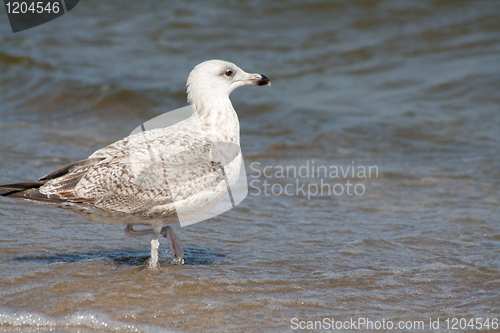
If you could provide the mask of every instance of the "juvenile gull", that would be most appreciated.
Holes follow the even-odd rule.
[[[265,75],[247,73],[230,62],[218,60],[210,60],[197,65],[190,74],[187,83],[187,98],[193,109],[192,117],[166,128],[149,130],[129,136],[95,152],[86,159],[66,165],[33,182],[4,185],[0,186],[0,195],[13,198],[48,204],[73,211],[95,222],[110,223],[126,223],[125,234],[132,237],[151,235],[151,256],[146,263],[147,267],[156,269],[158,265],[159,233],[167,237],[174,259],[180,263],[184,263],[184,253],[180,242],[172,228],[164,225],[179,221],[180,211],[183,217],[195,218],[201,216],[221,202],[227,192],[227,185],[234,186],[240,172],[241,160],[238,117],[228,96],[235,88],[246,85],[270,85],[269,79]],[[231,155],[230,149],[220,149],[221,143],[238,147],[236,155],[218,157],[214,155]],[[151,230],[133,230],[133,224],[152,226]]]

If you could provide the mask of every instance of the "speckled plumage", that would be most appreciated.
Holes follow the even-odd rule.
[[[241,160],[238,117],[229,99],[230,92],[240,86],[250,84],[261,85],[268,84],[269,80],[264,76],[246,73],[231,63],[213,59],[196,66],[188,78],[188,100],[194,111],[191,117],[170,127],[145,131],[125,138],[95,152],[85,160],[70,164],[51,173],[36,182],[0,186],[0,195],[49,204],[76,212],[95,222],[151,225],[156,235],[164,224],[178,221],[178,216],[185,218],[194,218],[204,215],[221,202],[227,192],[226,178],[230,186],[234,185],[240,172]]]

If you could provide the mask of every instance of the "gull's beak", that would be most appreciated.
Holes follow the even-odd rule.
[[[240,80],[238,80],[242,82],[246,85],[255,85],[262,86],[266,85],[270,86],[271,84],[270,80],[264,75],[258,74],[248,74],[246,77]]]

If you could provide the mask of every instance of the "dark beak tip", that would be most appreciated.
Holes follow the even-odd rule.
[[[261,75],[261,77],[259,81],[258,80],[258,85],[260,86],[267,85],[271,85],[270,80],[265,75]]]

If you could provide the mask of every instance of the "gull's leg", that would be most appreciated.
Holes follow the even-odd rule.
[[[184,253],[183,248],[179,239],[172,228],[169,226],[165,226],[158,232],[167,238],[172,254],[174,258],[174,262],[178,264],[184,264],[185,262]],[[154,239],[154,233],[155,233],[153,229],[139,230],[133,230],[133,224],[127,224],[127,225],[124,231],[125,234],[130,237],[138,237],[153,234]],[[153,239],[152,240],[152,250],[151,255],[153,258]],[[156,238],[156,242],[158,243],[158,238]],[[156,249],[156,258],[158,252]]]
[[[182,246],[179,239],[172,228],[170,226],[166,226],[161,229],[160,233],[165,237],[166,237],[170,246],[171,251],[174,258],[174,262],[178,264],[183,264],[185,263],[183,247]]]
[[[154,233],[153,229],[139,230],[133,230],[133,224],[127,224],[127,225],[124,231],[125,234],[130,237],[139,237],[149,235],[155,234]]]
[[[158,255],[159,244],[158,237],[159,239],[159,234],[158,232],[154,232],[151,241],[151,255],[146,264],[146,268],[156,270],[159,268]]]
[[[124,231],[125,234],[130,237],[138,237],[152,234],[153,236],[151,240],[151,255],[146,264],[146,268],[155,270],[159,268],[158,256],[159,242],[158,240],[161,229],[157,231],[153,229],[139,230],[133,230],[133,224],[127,224],[127,225]]]

